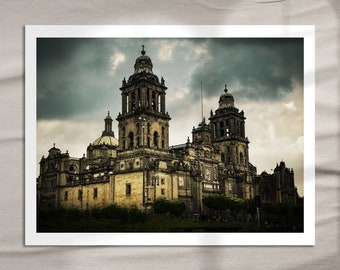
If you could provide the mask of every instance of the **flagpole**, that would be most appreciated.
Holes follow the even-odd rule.
[[[202,84],[202,80],[201,82],[201,107],[202,121],[202,123],[204,118],[203,117],[203,95]]]

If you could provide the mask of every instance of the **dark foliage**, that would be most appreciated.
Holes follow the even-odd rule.
[[[230,198],[220,195],[211,195],[203,198],[203,203],[208,209],[204,216],[207,219],[229,222],[233,221],[240,222],[249,222],[257,225],[257,215],[255,201],[253,200],[246,200],[234,198]],[[263,203],[260,209],[260,219],[261,225],[265,231],[303,231],[303,206],[282,204]]]
[[[175,201],[170,201],[163,198],[160,198],[155,200],[153,205],[154,209],[154,212],[157,214],[166,214],[168,213],[173,216],[179,217],[183,215],[185,211],[186,210],[185,205],[183,202]]]
[[[73,209],[40,209],[37,213],[37,231],[40,232],[303,232],[303,206],[292,206],[281,204],[273,204],[263,203],[260,212],[261,227],[258,227],[256,211],[256,207],[253,200],[230,199],[220,195],[211,195],[203,198],[203,202],[206,209],[205,214],[199,217],[184,217],[185,209],[185,203],[177,201],[170,201],[163,199],[156,199],[154,203],[154,213],[147,212],[134,207],[130,208],[124,207],[114,204],[104,208],[96,208],[87,210]]]

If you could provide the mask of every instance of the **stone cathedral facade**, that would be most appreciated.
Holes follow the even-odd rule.
[[[202,213],[203,208],[202,197],[215,194],[246,199],[251,199],[261,191],[260,185],[264,181],[273,181],[269,177],[257,176],[256,167],[249,162],[249,142],[245,130],[245,113],[234,106],[234,99],[226,87],[219,98],[217,110],[211,111],[208,124],[204,118],[192,131],[192,138],[180,145],[169,146],[169,123],[171,119],[166,109],[166,87],[164,78],[159,79],[154,73],[152,61],[143,48],[134,65],[134,72],[129,78],[122,81],[121,92],[121,111],[117,117],[119,135],[117,140],[112,129],[113,120],[109,112],[104,120],[104,129],[101,136],[88,145],[86,155],[80,158],[71,157],[68,152],[64,153],[54,146],[48,152],[48,156],[40,159],[40,174],[37,180],[37,204],[39,208],[59,207],[87,209],[97,207],[104,207],[114,203],[124,206],[133,206],[143,209],[150,209],[155,199],[162,198],[185,202],[187,214]],[[294,184],[294,172],[288,168],[285,173],[289,175],[289,194],[273,196],[268,195],[268,192],[280,192],[281,188],[279,181],[274,185],[266,185],[276,190],[266,189],[265,198],[286,198],[293,202],[296,191]]]

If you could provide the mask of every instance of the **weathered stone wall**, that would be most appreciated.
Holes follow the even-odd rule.
[[[83,185],[68,187],[64,187],[59,189],[58,196],[58,200],[61,207],[70,208],[79,208],[84,209],[95,208],[99,208],[107,206],[113,203],[112,192],[112,187],[109,181],[104,183],[95,183],[87,185]]]
[[[130,207],[135,206],[139,208],[143,208],[143,172],[124,173],[116,175],[114,178],[114,203],[121,205]],[[127,194],[127,185],[130,185],[130,194]]]

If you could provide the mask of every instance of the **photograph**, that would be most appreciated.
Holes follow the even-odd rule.
[[[304,37],[177,37],[83,37],[36,37],[36,98],[35,195],[36,233],[157,233],[184,234],[227,233],[261,234],[290,233],[304,233],[304,137],[305,133],[304,42]]]

